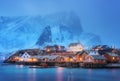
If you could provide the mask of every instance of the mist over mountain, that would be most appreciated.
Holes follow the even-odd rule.
[[[83,45],[88,46],[86,45],[90,46],[102,43],[100,37],[94,34],[88,33],[86,33],[83,29],[81,25],[80,18],[73,12],[60,12],[58,13],[51,14],[44,16],[38,16],[40,15],[34,16],[16,16],[12,17],[6,16],[1,16],[0,19],[0,52],[10,52],[22,49],[31,48],[38,46],[39,47],[44,46],[48,44],[59,44],[67,46],[69,43],[74,42],[81,42]]]

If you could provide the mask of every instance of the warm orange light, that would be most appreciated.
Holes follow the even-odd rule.
[[[19,58],[19,61],[23,61],[23,59],[21,58]]]
[[[82,61],[82,58],[80,58],[80,61]]]
[[[19,60],[19,57],[15,57],[15,60]]]
[[[89,62],[91,60],[89,56]]]
[[[114,60],[115,58],[116,57],[111,58]]]
[[[35,58],[34,57],[32,61],[36,62],[39,61]]]
[[[47,52],[50,52],[50,49],[47,49]]]
[[[68,59],[66,56],[65,61],[69,61],[69,57]]]
[[[32,62],[32,58],[29,58],[28,61],[31,62]]]
[[[73,61],[72,57],[70,60],[71,61]]]

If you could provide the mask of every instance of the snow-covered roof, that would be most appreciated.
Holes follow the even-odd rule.
[[[103,56],[99,55],[91,55],[94,59],[99,60],[105,60],[107,59]]]
[[[91,55],[98,55],[100,54],[96,51],[92,51],[88,54]]]
[[[33,56],[32,58],[45,59],[43,58],[51,59],[49,60],[57,58],[59,55],[51,55],[53,56],[49,55],[45,55],[43,56]]]
[[[29,53],[25,52],[23,53],[25,54],[19,54],[20,57],[24,55],[31,55]]]
[[[107,53],[111,56],[119,56],[117,54],[113,53]]]

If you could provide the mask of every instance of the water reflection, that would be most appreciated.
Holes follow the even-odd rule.
[[[64,68],[60,67],[58,67],[57,70],[57,81],[63,81],[63,72]]]
[[[2,67],[0,67],[0,73],[1,73],[0,77],[0,81],[14,81],[12,80],[17,81],[116,81],[120,80],[120,76],[119,78],[120,73],[120,69],[91,69],[75,68],[64,68],[60,67],[56,68],[29,68],[28,66],[18,65],[5,65]]]
[[[72,70],[74,69],[70,68],[69,71],[67,78],[67,81],[74,81],[74,75]]]
[[[23,65],[16,65],[16,68],[23,68],[25,66]]]
[[[27,77],[27,81],[36,81],[37,75],[37,73],[36,68],[32,68],[31,70],[29,67],[28,72],[27,76],[28,75]]]

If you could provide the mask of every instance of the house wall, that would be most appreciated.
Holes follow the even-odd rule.
[[[77,56],[76,59],[77,62],[81,62],[85,61],[85,57],[89,54],[83,53],[85,54],[79,55]]]
[[[28,61],[28,60],[31,56],[30,55],[25,53],[26,54],[23,54],[20,58],[24,61]]]
[[[106,60],[100,59],[102,60],[94,59],[92,56],[88,55],[85,59],[85,61],[83,62],[87,63],[100,64],[106,64]]]
[[[108,54],[106,54],[104,55],[107,60],[107,62],[119,62],[119,57],[117,56],[111,56]],[[113,58],[114,58],[114,59],[113,60]]]

